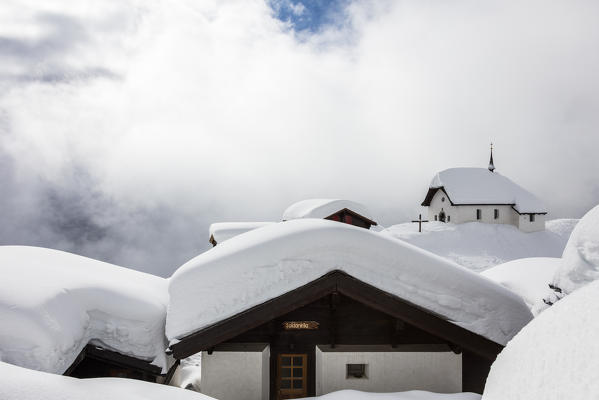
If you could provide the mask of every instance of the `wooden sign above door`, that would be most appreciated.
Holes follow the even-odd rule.
[[[315,330],[319,328],[319,323],[315,321],[286,321],[282,323],[284,330]]]

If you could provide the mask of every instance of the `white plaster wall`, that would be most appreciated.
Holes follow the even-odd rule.
[[[535,221],[530,223],[530,218],[529,214],[523,214],[518,216],[518,225],[519,229],[525,232],[533,232],[538,231],[545,230],[546,215],[539,214],[535,215]]]
[[[200,387],[201,393],[222,400],[267,400],[269,385],[269,348],[261,352],[231,352],[227,351],[215,352],[210,355],[206,352],[202,352],[202,375]]]
[[[322,352],[317,346],[316,351],[316,394],[321,395],[343,389],[352,389],[370,392],[395,392],[411,390],[425,390],[443,393],[453,393],[462,391],[461,355],[457,355],[452,352]],[[346,378],[346,366],[350,363],[367,364],[366,370],[367,378],[362,379]]]
[[[451,217],[449,222],[453,223],[478,222],[488,223],[511,224],[518,227],[518,214],[508,205],[471,205],[452,206],[445,193],[439,189],[433,197],[428,208],[428,220],[434,221],[437,214],[443,209],[447,216]],[[477,208],[481,210],[481,220],[477,220],[476,213]],[[499,209],[499,218],[495,220],[494,215],[494,209]],[[446,201],[441,201],[444,196]]]

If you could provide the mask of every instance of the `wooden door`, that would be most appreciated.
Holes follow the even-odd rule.
[[[284,354],[282,353],[278,355],[277,366],[277,400],[307,397],[307,354]]]

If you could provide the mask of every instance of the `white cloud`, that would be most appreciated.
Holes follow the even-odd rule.
[[[2,2],[0,14],[0,146],[12,164],[12,196],[38,195],[40,182],[66,190],[78,184],[70,177],[73,164],[86,172],[95,188],[119,210],[117,218],[100,211],[101,225],[112,227],[123,238],[130,232],[138,238],[129,250],[92,242],[69,248],[149,270],[172,271],[178,262],[203,248],[208,223],[219,219],[276,219],[289,202],[312,196],[348,197],[368,204],[386,225],[417,216],[420,201],[434,172],[450,166],[486,165],[490,140],[496,143],[496,167],[502,172],[546,198],[554,216],[578,216],[599,201],[597,180],[599,135],[599,52],[599,4],[590,1],[550,2],[528,0],[520,2],[456,0],[451,2],[387,1],[352,2],[347,11],[348,23],[298,40],[263,1],[124,0],[103,2],[56,0],[41,3],[31,0]],[[140,209],[146,214],[159,213],[170,247],[157,257],[151,243],[162,236],[131,228]],[[5,244],[14,236],[6,232],[0,239]],[[16,205],[6,205],[4,219]]]

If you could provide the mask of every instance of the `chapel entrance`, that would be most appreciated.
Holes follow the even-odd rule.
[[[306,397],[308,393],[307,378],[307,369],[308,359],[307,354],[297,354],[283,353],[278,355],[277,366],[277,400],[290,399]]]

